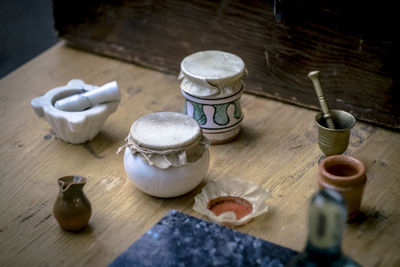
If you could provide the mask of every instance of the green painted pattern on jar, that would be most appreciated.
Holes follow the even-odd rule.
[[[214,106],[215,110],[213,118],[215,124],[222,126],[227,125],[229,122],[230,121],[227,112],[228,107],[230,103],[225,103],[227,104],[219,104]]]
[[[202,125],[206,124],[207,120],[207,118],[203,110],[203,105],[201,104],[190,101],[189,101],[193,106],[194,109],[193,118],[198,121],[200,125]]]
[[[235,108],[234,115],[235,119],[240,119],[242,117],[242,113],[240,103],[240,98],[234,101]]]

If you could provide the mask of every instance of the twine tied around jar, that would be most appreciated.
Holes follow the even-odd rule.
[[[136,144],[130,133],[126,139],[127,143],[118,149],[117,153],[119,153],[125,148],[129,148],[132,154],[141,156],[151,166],[153,165],[161,169],[165,169],[171,167],[180,167],[187,164],[195,162],[200,159],[207,149],[209,145],[209,141],[207,139],[204,135],[200,135],[198,140],[194,143],[187,146],[174,149],[159,150],[151,149],[146,148]]]
[[[247,77],[247,72],[246,68],[244,74],[238,77],[234,77],[230,79],[224,80],[216,80],[212,81],[205,79],[194,79],[186,76],[181,72],[178,78],[181,82],[181,89],[190,94],[201,97],[220,97],[232,95],[236,93],[242,89],[245,81]]]

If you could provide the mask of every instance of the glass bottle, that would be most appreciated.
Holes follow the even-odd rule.
[[[309,220],[308,239],[306,245],[305,250],[290,261],[286,266],[319,266],[330,267],[349,266],[361,266],[342,253],[341,246],[342,237],[346,221],[347,212],[344,198],[338,193],[330,189],[323,189],[315,194],[312,198],[309,210]]]

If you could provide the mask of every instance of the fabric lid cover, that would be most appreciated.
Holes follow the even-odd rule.
[[[241,58],[233,54],[226,52],[214,50],[207,51],[201,51],[185,57],[181,63],[181,72],[178,79],[182,79],[181,88],[188,93],[197,96],[224,96],[236,93],[237,92],[242,89],[244,81],[247,75],[245,64]]]
[[[179,167],[189,163],[193,163],[200,159],[204,152],[208,149],[209,143],[203,134],[198,122],[189,116],[180,113],[168,112],[159,112],[146,115],[140,118],[133,123],[131,127],[130,132],[127,138],[127,143],[124,147],[129,147],[133,155],[138,154],[144,158],[150,165],[154,165],[159,168],[164,169],[172,166]]]

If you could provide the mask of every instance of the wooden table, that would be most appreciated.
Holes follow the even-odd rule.
[[[122,62],[71,49],[60,43],[7,76],[0,81],[1,134],[0,175],[0,266],[106,266],[172,208],[202,218],[192,209],[195,195],[200,192],[202,186],[181,197],[170,199],[162,199],[149,196],[136,189],[124,172],[122,154],[116,154],[117,149],[122,145],[132,123],[142,115],[158,111],[181,111],[184,99],[180,92],[178,78]],[[315,112],[248,94],[242,96],[242,106],[245,116],[240,137],[232,143],[210,147],[211,161],[207,179],[212,180],[229,175],[236,175],[272,190],[273,198],[269,201],[270,211],[236,230],[297,250],[303,250],[307,235],[307,213],[310,197],[316,190],[317,164],[321,156],[317,143],[317,131],[314,121]],[[348,153],[364,162],[367,167],[368,182],[362,205],[364,215],[358,222],[347,225],[343,243],[343,251],[364,266],[400,266],[400,183],[399,179],[400,139],[399,133],[358,122],[352,133]],[[45,120],[36,117],[30,105],[30,100],[43,94],[52,88],[63,85],[73,78],[79,78],[90,84],[100,85],[113,80],[118,81],[122,95],[122,100],[118,110],[108,118],[99,135],[84,145],[72,145],[57,139]],[[72,233],[61,230],[52,214],[52,207],[58,192],[57,178],[68,174],[78,174],[89,178],[85,191],[92,204],[93,212],[89,228],[79,233]]]

